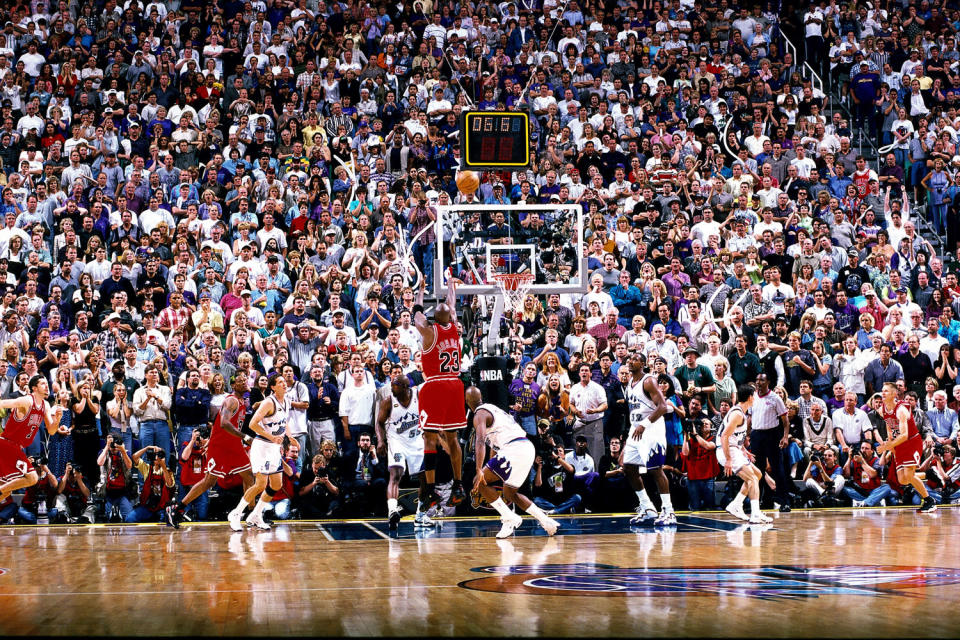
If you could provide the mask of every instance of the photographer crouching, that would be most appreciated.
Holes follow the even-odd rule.
[[[91,524],[95,522],[95,507],[90,500],[91,492],[87,485],[84,475],[85,470],[73,462],[68,462],[63,476],[59,481],[56,503],[57,514],[50,522],[57,524],[73,523],[82,524]]]
[[[38,482],[25,490],[22,500],[18,507],[12,499],[0,509],[0,523],[5,523],[13,516],[15,524],[37,524],[38,516],[46,512],[51,523],[55,520],[57,513],[55,505],[58,487],[58,482],[56,477],[47,466],[47,459],[44,455],[28,458],[38,477]]]
[[[180,457],[180,489],[179,498],[181,502],[195,484],[200,483],[206,477],[207,451],[211,432],[210,427],[204,425],[193,429],[190,438],[183,447]],[[197,520],[207,520],[209,501],[209,490],[206,490],[186,506],[186,510],[192,510]]]
[[[130,474],[133,464],[122,440],[126,434],[116,434],[112,433],[106,436],[106,445],[98,457],[97,462],[105,471],[105,479],[102,489],[104,501],[105,516],[109,522],[114,520],[114,514],[118,517],[120,522],[124,522],[133,510],[128,494],[128,485],[130,481]]]
[[[144,482],[140,494],[139,505],[133,509],[125,519],[127,523],[166,521],[169,526],[173,526],[172,514],[168,508],[175,488],[175,481],[173,473],[167,466],[165,450],[160,447],[151,445],[135,452],[132,458],[134,463],[144,478]]]
[[[803,479],[805,486],[803,491],[808,499],[812,500],[814,506],[838,506],[837,497],[843,494],[845,480],[842,467],[837,463],[836,455],[832,449],[826,449],[821,453],[815,453],[811,455],[810,463],[805,472]],[[830,492],[825,499],[824,494]]]

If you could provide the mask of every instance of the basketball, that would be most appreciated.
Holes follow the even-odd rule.
[[[479,176],[476,172],[467,170],[468,171],[460,171],[457,176],[456,181],[457,186],[460,191],[465,194],[472,194],[478,189],[480,182]]]

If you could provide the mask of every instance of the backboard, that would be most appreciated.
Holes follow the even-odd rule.
[[[492,278],[495,273],[511,272],[518,273],[528,268],[536,277],[531,294],[586,292],[586,261],[583,242],[584,220],[582,206],[549,204],[545,205],[449,205],[437,207],[436,235],[438,239],[434,273],[433,293],[441,299],[446,293],[446,278],[453,274],[464,282],[456,291],[463,295],[492,295],[500,292]]]

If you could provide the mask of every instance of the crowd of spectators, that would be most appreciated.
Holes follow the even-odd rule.
[[[909,500],[872,446],[886,431],[875,410],[876,393],[886,380],[899,384],[925,434],[927,479],[949,501],[957,489],[955,455],[960,367],[960,252],[953,254],[958,94],[957,9],[923,2],[815,3],[802,10],[806,58],[853,101],[856,122],[849,123],[814,86],[781,38],[779,6],[733,2],[530,0],[499,2],[264,0],[247,1],[31,0],[0,7],[0,355],[0,395],[20,395],[37,372],[50,377],[53,403],[66,407],[58,433],[39,435],[29,450],[41,482],[0,505],[0,520],[151,521],[203,476],[210,424],[239,375],[247,380],[249,413],[263,400],[269,372],[288,377],[293,440],[285,453],[284,482],[272,518],[383,514],[386,467],[374,431],[376,403],[397,374],[420,384],[420,336],[410,323],[431,279],[435,251],[452,251],[448,238],[424,231],[444,204],[579,204],[587,221],[582,242],[588,274],[559,249],[545,268],[590,283],[587,294],[530,297],[510,320],[506,373],[512,411],[539,447],[529,493],[554,512],[632,508],[618,457],[627,429],[623,390],[629,355],[641,352],[676,410],[668,419],[670,476],[678,505],[712,508],[719,469],[710,447],[737,386],[763,372],[789,409],[790,443],[765,485],[801,480],[799,502]],[[458,115],[467,109],[528,111],[532,117],[532,167],[518,172],[485,172],[476,194],[457,191]],[[231,476],[192,508],[196,518],[218,517],[237,498],[240,480]],[[895,146],[876,172],[850,143],[861,126]],[[551,217],[507,220],[501,238],[544,239]],[[944,260],[914,226],[922,209],[949,241]],[[485,209],[477,228],[505,223]],[[464,371],[480,353],[466,339]],[[481,319],[465,312],[463,333],[468,336]],[[585,421],[603,428],[577,438]]]

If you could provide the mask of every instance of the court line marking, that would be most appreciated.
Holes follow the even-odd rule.
[[[67,592],[53,591],[26,593],[28,592],[8,593],[0,592],[0,597],[72,596],[103,595],[173,595],[192,594],[265,593],[316,592],[361,590],[428,589],[459,589],[460,585],[391,585],[369,586],[325,587],[314,587],[266,589],[201,589],[149,591],[83,591]]]
[[[390,540],[391,538],[387,535],[373,526],[367,521],[362,521],[362,524],[367,528],[375,533],[379,536],[384,539]]]
[[[319,531],[324,537],[327,540],[331,542],[335,542],[335,540],[328,530],[323,526],[318,524],[317,527]]]

